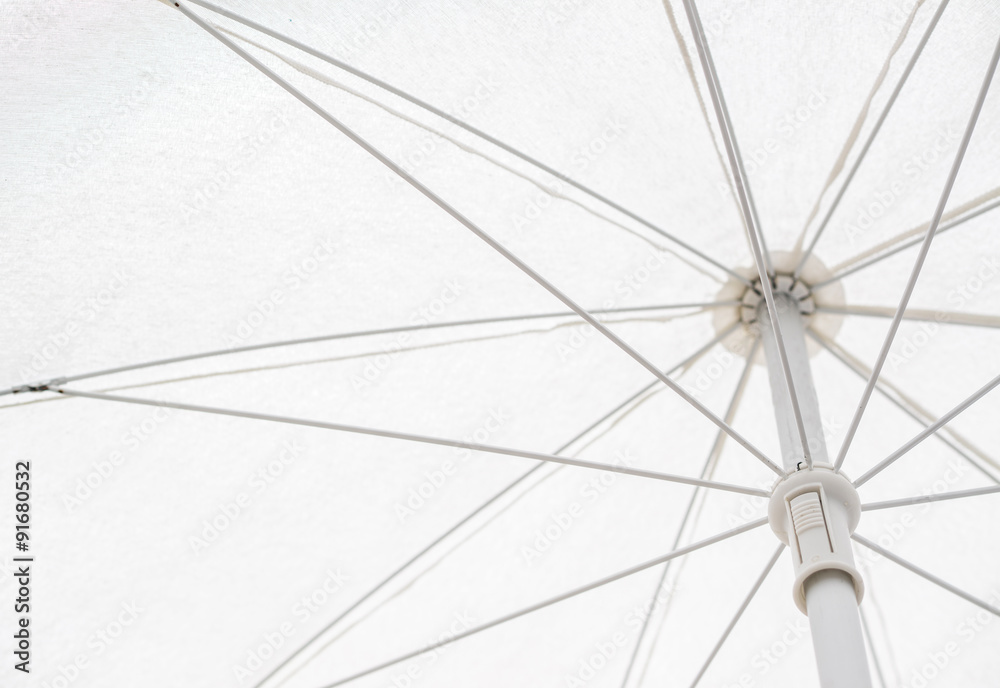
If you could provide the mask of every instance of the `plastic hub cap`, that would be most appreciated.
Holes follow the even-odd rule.
[[[774,292],[795,300],[799,305],[799,311],[808,322],[809,329],[826,340],[834,341],[843,323],[844,316],[837,311],[845,305],[843,286],[840,281],[830,281],[834,273],[813,256],[806,261],[796,281],[790,277],[798,264],[801,254],[778,251],[773,251],[771,255],[775,276],[771,281]],[[716,294],[716,300],[735,305],[712,309],[712,325],[717,335],[731,328],[735,322],[744,326],[723,340],[723,345],[732,353],[744,357],[750,349],[749,338],[756,337],[758,309],[764,303],[758,274],[755,266],[747,265],[734,268],[745,280],[732,277],[726,281]],[[823,347],[810,337],[805,343],[810,357],[816,355]],[[765,365],[764,358],[757,358],[755,365]],[[817,284],[822,285],[817,289],[813,288]]]
[[[797,304],[800,314],[807,316],[812,315],[817,309],[809,287],[800,280],[795,280],[791,275],[777,274],[771,280],[772,289],[775,295],[784,294]],[[740,313],[741,319],[745,325],[752,325],[757,322],[759,310],[763,303],[763,292],[760,279],[754,281],[753,286],[746,289],[741,300]]]

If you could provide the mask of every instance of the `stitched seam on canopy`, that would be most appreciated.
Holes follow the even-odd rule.
[[[669,0],[663,0],[663,5],[665,9],[670,26],[676,41],[693,88],[704,122],[709,133],[716,156],[729,189],[729,196],[733,199],[739,219],[746,229],[746,225],[730,173],[729,168],[724,160],[710,119],[701,92],[688,48],[678,25]],[[751,249],[749,238],[746,232],[742,232],[747,241],[748,250]]]
[[[824,196],[842,170],[849,154],[857,141],[864,123],[868,116],[873,99],[882,86],[887,75],[892,62],[905,40],[917,13],[922,6],[925,0],[918,0],[915,5],[890,51],[851,130],[839,156],[835,162],[822,189],[819,194],[795,244],[795,252],[801,252],[807,231],[818,213]]]
[[[832,267],[831,271],[836,274],[866,259],[890,248],[902,241],[917,235],[925,234],[929,226],[930,222],[926,222],[885,241]],[[955,218],[997,198],[1000,197],[1000,187],[997,187],[945,213],[942,217],[942,222],[948,221]]]

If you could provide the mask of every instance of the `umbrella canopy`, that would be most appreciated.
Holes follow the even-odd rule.
[[[808,359],[828,458],[858,483],[863,508],[855,557],[866,587],[860,613],[875,686],[991,685],[1000,671],[997,573],[998,396],[988,394],[1000,370],[999,93],[987,89],[996,66],[1000,10],[988,0],[897,3],[697,2],[703,32],[691,32],[690,3],[569,2],[502,5],[409,3],[54,2],[4,5],[2,193],[5,279],[0,412],[4,433],[4,605],[18,598],[30,563],[30,609],[3,616],[4,686],[325,686],[364,672],[352,685],[818,686],[808,620],[793,604],[790,557],[764,523],[770,491],[784,466],[759,318],[764,285],[801,296]],[[30,675],[13,669],[18,620],[29,619]],[[978,496],[877,509],[881,502],[969,491]]]

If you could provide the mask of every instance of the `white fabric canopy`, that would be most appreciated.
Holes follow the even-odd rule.
[[[2,615],[0,684],[13,686],[253,686],[393,571],[538,462],[527,459],[311,427],[24,390],[65,376],[55,387],[432,436],[698,478],[715,444],[718,428],[509,261],[169,3],[4,3],[0,166],[4,277],[0,380],[3,427],[3,494],[11,496],[16,462],[31,464],[32,660],[30,676],[13,671],[12,613]],[[581,305],[659,368],[683,367],[671,377],[720,418],[737,397],[731,426],[780,465],[767,370],[736,304],[746,287],[718,265],[752,280],[756,274],[719,126],[682,3],[577,1],[527,4],[218,1],[220,6],[407,92],[614,202],[618,209],[465,129],[338,67],[194,3],[185,5],[411,174]],[[681,484],[547,463],[351,612],[266,684],[316,688],[468,629],[764,515],[766,497]],[[817,4],[704,0],[698,6],[740,147],[764,238],[778,272],[791,272],[816,233],[939,7],[938,2]],[[663,566],[657,566],[350,683],[359,686],[620,686],[635,653],[627,686],[689,685],[778,545],[766,525],[674,561],[642,642],[639,634]],[[995,205],[1000,192],[1000,92],[988,94],[912,297],[903,320],[843,467],[852,479],[863,474],[1000,373],[1000,242]],[[819,239],[802,278],[811,285],[925,235],[1000,35],[1000,9],[990,0],[951,0]],[[862,606],[876,686],[995,685],[1000,624],[987,612],[860,546],[867,592]],[[839,451],[917,256],[918,244],[817,290],[811,363],[831,457]],[[1000,605],[996,495],[865,512],[857,532],[993,606]],[[807,622],[790,599],[792,572],[783,553],[710,665],[699,686],[818,686]],[[864,503],[995,485],[1000,477],[1000,396],[987,395],[858,490]],[[747,450],[726,440],[708,474],[712,480],[769,492],[776,476]],[[267,343],[424,325],[417,329],[233,353],[79,379],[71,377],[151,361]],[[15,599],[14,499],[2,498],[3,606]],[[569,445],[581,433],[651,382],[652,389]],[[689,357],[732,325],[732,331],[694,361]],[[750,348],[756,360],[737,396]],[[443,328],[447,322],[507,320]]]

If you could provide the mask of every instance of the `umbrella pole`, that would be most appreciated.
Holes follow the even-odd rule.
[[[804,454],[782,371],[773,329],[766,308],[759,308],[758,320],[770,381],[786,477],[776,486],[769,510],[772,529],[789,544],[797,576],[793,594],[800,609],[808,615],[821,688],[871,688],[871,683],[858,606],[864,589],[854,564],[850,538],[861,511],[853,485],[829,467],[822,422],[806,346],[804,322],[796,299],[784,291],[776,291],[775,301],[782,338],[815,468],[809,469],[803,461]]]

